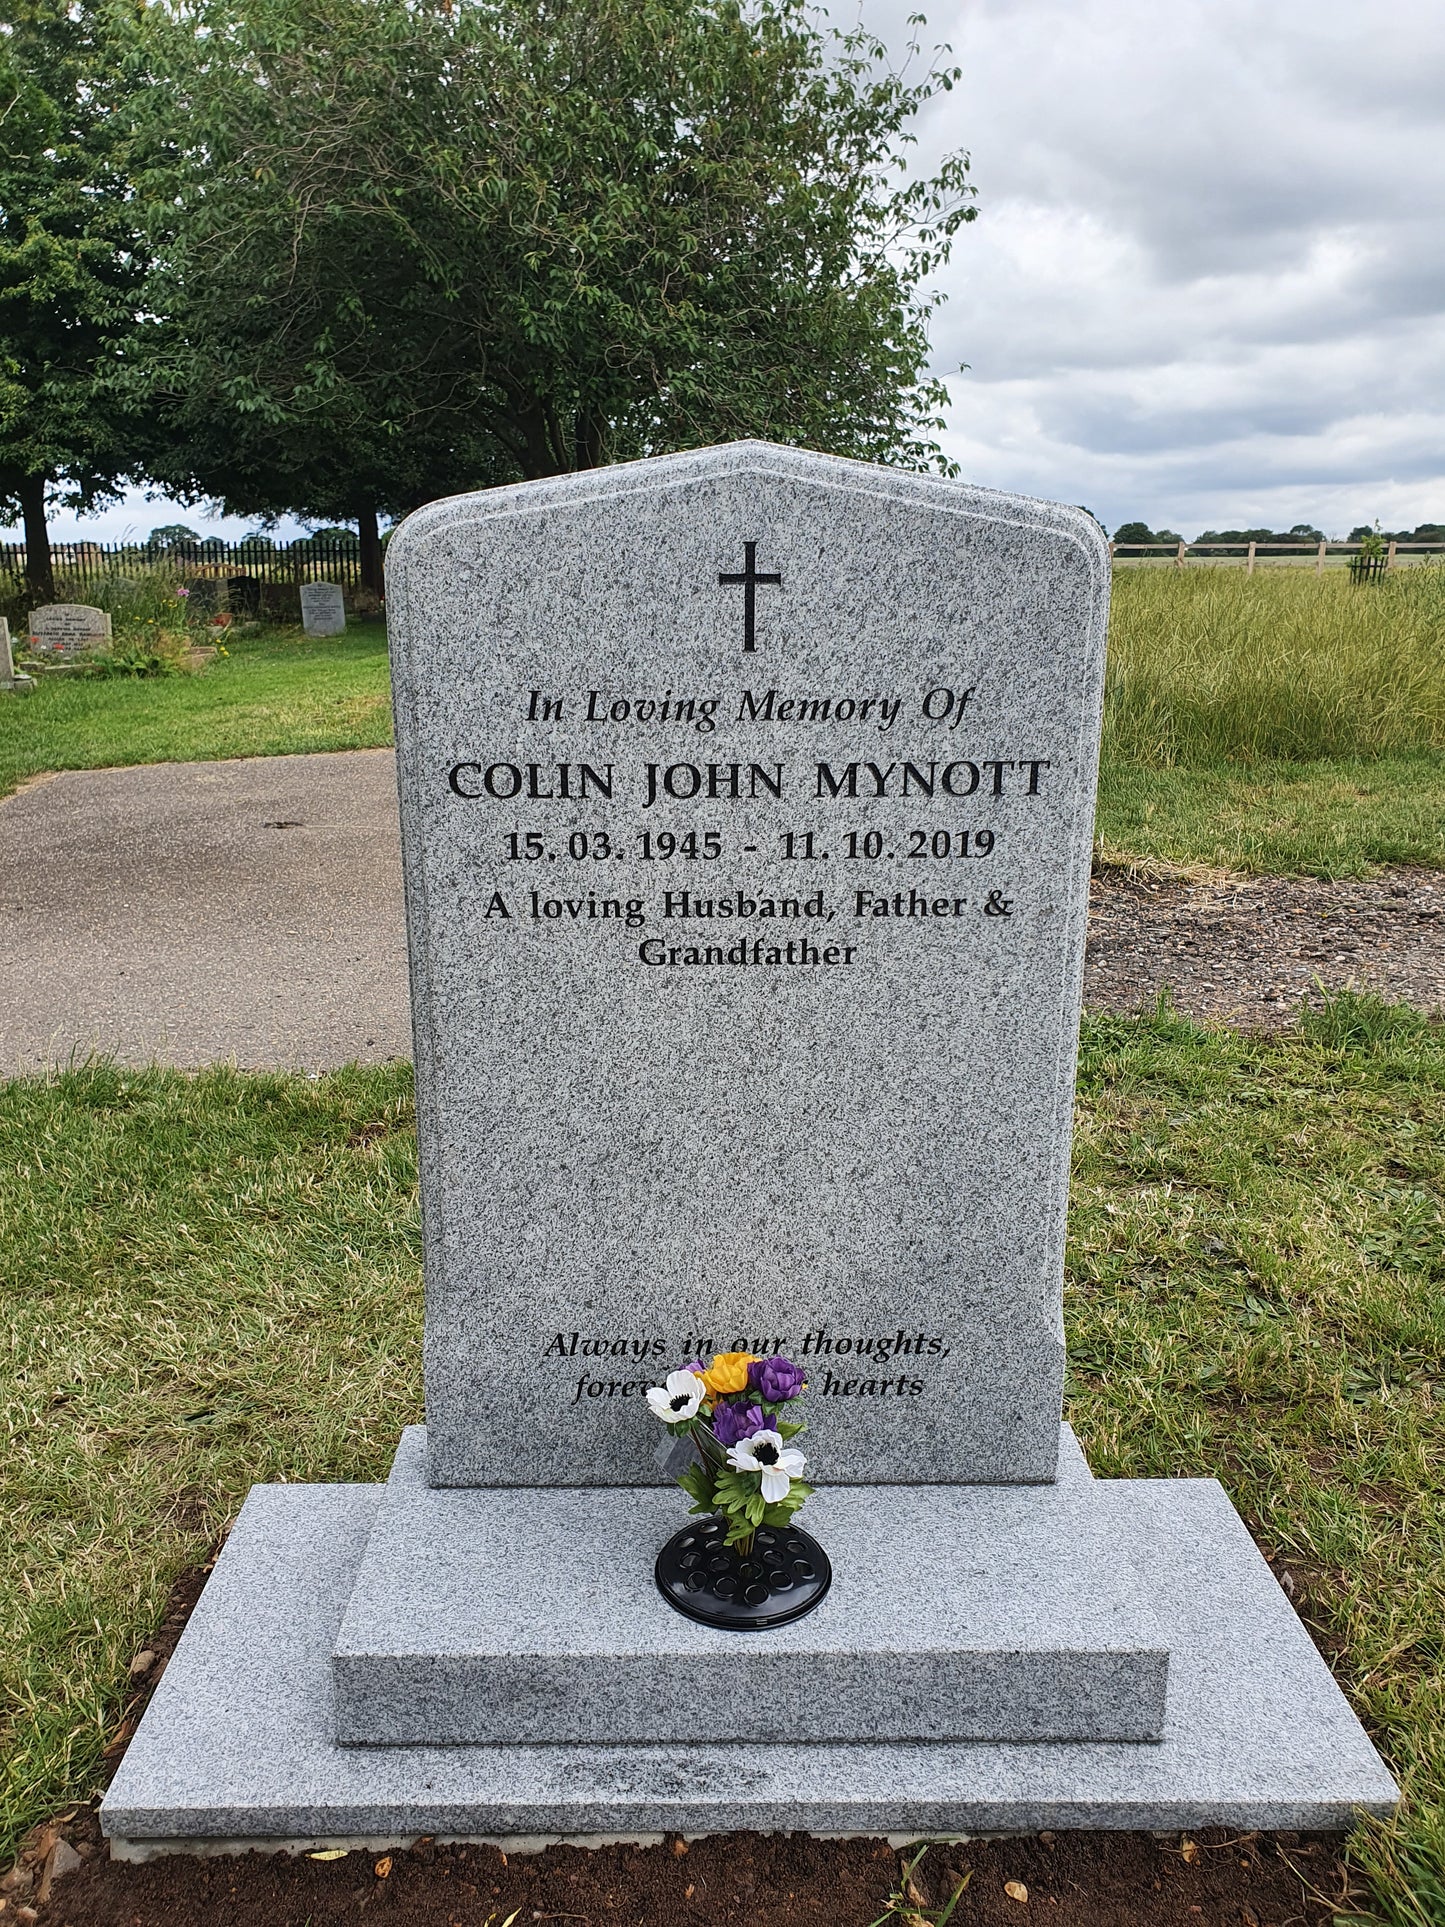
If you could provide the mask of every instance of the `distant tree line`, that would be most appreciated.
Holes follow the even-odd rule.
[[[1262,527],[1236,529],[1206,530],[1193,540],[1196,545],[1237,545],[1252,542],[1263,544],[1319,543],[1327,538],[1322,531],[1310,524],[1298,523],[1282,533]],[[1403,543],[1445,542],[1445,524],[1423,523],[1413,531],[1384,532],[1376,526],[1357,526],[1347,538],[1352,544],[1375,538],[1386,544],[1392,540]],[[1114,543],[1129,546],[1154,546],[1177,549],[1184,537],[1169,529],[1152,530],[1143,522],[1131,521],[1120,525],[1113,533]]]
[[[129,481],[264,521],[286,513],[354,528],[365,582],[380,589],[380,523],[439,495],[751,434],[913,467],[938,466],[943,384],[927,375],[930,283],[974,208],[962,153],[917,178],[900,167],[919,110],[957,77],[947,64],[895,72],[871,35],[830,29],[798,0],[424,0],[186,0],[122,9],[97,0],[11,0],[0,42],[0,516],[23,519],[30,586],[53,594],[46,509],[95,507]]]

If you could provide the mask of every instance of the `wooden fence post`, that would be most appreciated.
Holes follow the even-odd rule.
[[[1250,576],[1255,572],[1256,551],[1257,543],[1252,539],[1248,545],[1246,572]]]
[[[1322,539],[1318,546],[1316,562],[1316,573],[1324,572],[1326,557],[1327,542]]]
[[[1391,540],[1388,545],[1385,567],[1387,572],[1393,570],[1396,565],[1396,553],[1397,545],[1395,540]]]
[[[1181,540],[1179,544],[1175,560],[1175,566],[1179,569],[1183,569],[1185,562],[1187,546],[1186,542]]]

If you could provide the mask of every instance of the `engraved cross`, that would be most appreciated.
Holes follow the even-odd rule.
[[[743,571],[735,573],[719,573],[719,585],[744,585],[744,636],[743,649],[746,654],[755,651],[755,591],[758,583],[781,586],[782,577],[780,572],[760,573],[756,567],[756,541],[745,541],[745,562]]]

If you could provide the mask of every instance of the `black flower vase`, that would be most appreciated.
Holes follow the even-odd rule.
[[[655,1577],[659,1591],[673,1609],[697,1622],[725,1630],[764,1631],[796,1621],[816,1608],[830,1589],[832,1574],[827,1554],[811,1535],[794,1525],[781,1528],[759,1527],[746,1554],[725,1545],[725,1521],[709,1516],[683,1528],[666,1542],[656,1560]]]

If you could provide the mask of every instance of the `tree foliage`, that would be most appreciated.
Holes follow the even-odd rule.
[[[10,0],[0,38],[0,517],[25,516],[30,583],[42,594],[52,590],[44,510],[49,493],[82,510],[104,498],[131,465],[134,451],[112,379],[122,345],[133,330],[147,267],[124,163],[126,87],[100,11],[82,0]]]
[[[147,383],[166,425],[151,468],[172,489],[216,495],[233,511],[351,517],[367,502],[391,513],[459,489],[753,434],[912,466],[932,463],[941,385],[927,378],[928,282],[972,208],[962,155],[928,179],[907,180],[898,163],[915,113],[954,72],[892,73],[872,39],[823,31],[800,0],[609,0],[244,0],[165,0],[142,16],[140,58],[165,81],[154,97],[148,193],[161,261]]]

